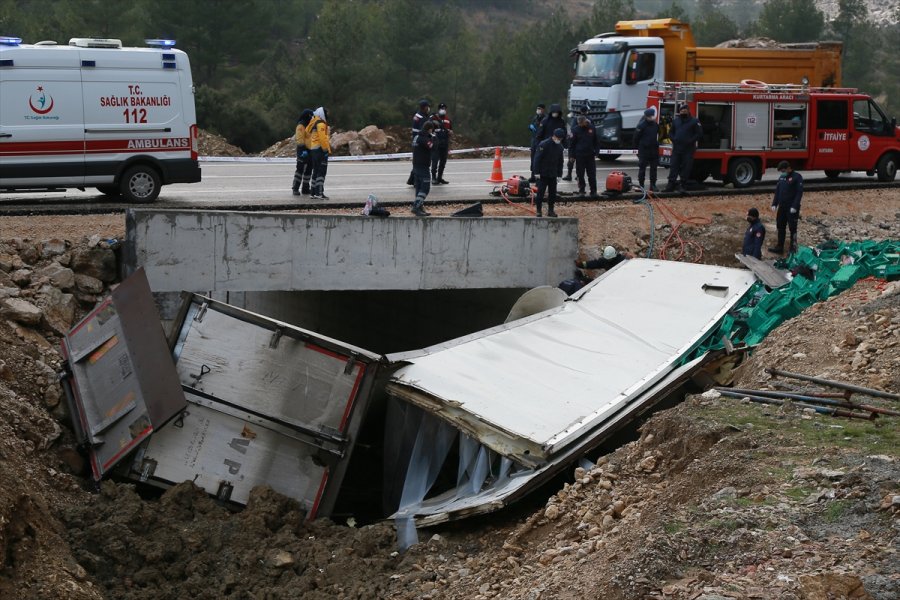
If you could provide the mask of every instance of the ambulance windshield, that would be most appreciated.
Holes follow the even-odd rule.
[[[622,66],[624,62],[624,51],[602,52],[581,52],[577,54],[575,79],[586,80],[595,85],[612,85],[621,82]]]

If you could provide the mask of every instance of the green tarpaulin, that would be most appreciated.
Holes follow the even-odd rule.
[[[756,346],[775,328],[783,322],[798,315],[809,306],[846,290],[859,280],[866,277],[893,280],[900,278],[900,240],[842,243],[826,242],[817,247],[801,247],[787,258],[775,262],[776,267],[790,271],[793,276],[791,283],[770,292],[760,281],[747,292],[742,303],[722,319],[718,326],[681,359],[682,365],[708,351],[725,347],[724,338],[734,345]]]

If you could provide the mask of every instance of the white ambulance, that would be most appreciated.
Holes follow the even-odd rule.
[[[0,37],[0,191],[96,187],[102,194],[119,195],[128,202],[154,202],[163,184],[200,182],[201,175],[198,163],[198,140],[193,85],[188,57],[169,40],[147,40],[148,48],[123,48],[120,40],[73,38],[67,46],[49,42],[22,44],[20,38]]]

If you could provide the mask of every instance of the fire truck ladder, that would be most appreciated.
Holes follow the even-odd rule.
[[[858,89],[852,88],[809,87],[798,84],[770,84],[753,80],[745,80],[740,83],[709,83],[687,82],[663,82],[657,85],[657,90],[663,92],[667,98],[683,101],[687,100],[689,95],[697,93],[755,93],[790,94],[795,95],[812,93],[851,94],[858,93]]]

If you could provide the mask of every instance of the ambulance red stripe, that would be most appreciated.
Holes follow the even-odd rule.
[[[141,139],[98,140],[80,141],[13,142],[0,142],[0,155],[5,157],[38,155],[62,155],[73,154],[134,153],[186,151],[191,151],[190,138],[159,138],[149,140]]]

